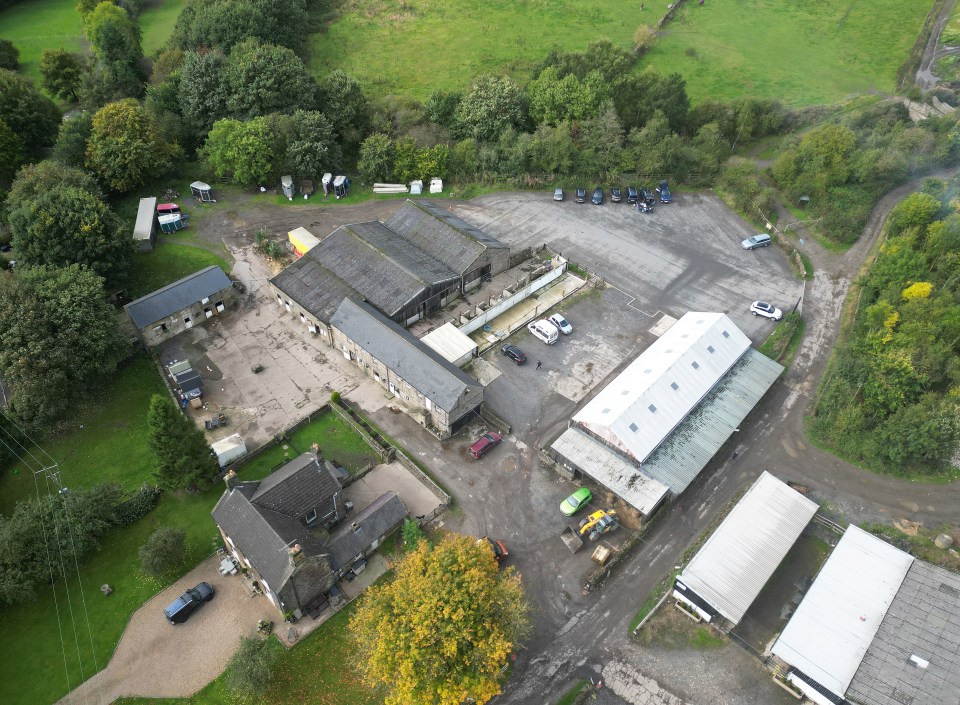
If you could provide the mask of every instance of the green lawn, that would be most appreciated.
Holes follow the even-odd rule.
[[[727,99],[746,94],[777,98],[792,106],[832,103],[851,93],[877,90],[891,93],[895,89],[896,71],[916,39],[930,5],[926,3],[885,0],[857,3],[846,0],[809,0],[805,2],[785,2],[781,0],[757,0],[731,3],[707,0],[703,6],[691,1],[683,6],[643,62],[662,72],[680,72],[685,77],[692,102],[710,98]]]
[[[20,52],[20,70],[39,85],[40,78],[39,67],[40,55],[44,49],[64,48],[72,52],[86,51],[87,44],[83,34],[81,18],[76,9],[76,0],[29,0],[17,3],[0,13],[0,38],[11,40]]]
[[[358,603],[353,602],[335,615],[291,650],[287,650],[275,639],[271,639],[270,645],[277,659],[274,665],[274,676],[266,695],[251,702],[275,705],[301,705],[306,702],[315,705],[372,705],[383,702],[383,696],[365,687],[359,680],[359,673],[353,665],[355,655],[348,629],[348,621]],[[236,701],[225,688],[225,677],[221,676],[190,699],[169,699],[125,698],[117,701],[117,705],[230,705]]]
[[[187,0],[147,0],[139,18],[139,23],[142,33],[142,48],[145,56],[151,56],[160,50],[170,37],[178,16]]]
[[[131,298],[137,298],[210,265],[217,265],[229,273],[231,266],[225,259],[197,245],[177,242],[178,234],[169,236],[161,233],[158,237],[158,245],[154,252],[140,253],[135,258],[134,274],[129,292]]]
[[[650,7],[641,12],[638,2],[627,3],[622,0],[595,0],[588,4],[566,0],[491,0],[481,3],[458,0],[432,0],[427,3],[411,3],[400,0],[359,0],[341,7],[341,16],[324,32],[310,36],[310,67],[320,76],[338,68],[357,78],[370,95],[404,94],[423,100],[435,89],[463,89],[477,74],[505,72],[525,81],[534,65],[542,60],[553,46],[568,50],[583,50],[593,39],[608,38],[619,45],[629,46],[634,32],[639,24],[655,22],[660,15]]]
[[[166,495],[154,511],[132,526],[109,532],[100,549],[81,566],[79,581],[75,573],[68,581],[69,598],[60,583],[56,605],[51,590],[42,588],[29,604],[3,610],[4,639],[0,640],[0,682],[4,682],[4,703],[51,703],[107,663],[132,612],[177,576],[161,581],[140,575],[136,550],[158,525],[173,525],[186,530],[188,553],[179,576],[212,552],[217,534],[209,514],[223,490],[219,484],[200,494]],[[152,465],[145,437],[145,417],[150,396],[164,389],[155,368],[146,356],[140,356],[122,369],[108,389],[94,397],[65,434],[43,441],[44,449],[59,462],[64,483],[76,489],[110,479],[133,489],[149,479]],[[241,479],[255,479],[266,475],[271,468],[318,442],[326,455],[353,470],[374,460],[363,442],[334,413],[323,414],[291,436],[291,443],[271,449],[240,470]],[[9,468],[0,473],[0,512],[8,513],[16,500],[34,492],[32,475]],[[56,613],[58,606],[67,650],[62,652]],[[103,598],[98,587],[108,582],[116,592]],[[341,671],[335,667],[325,678],[335,679]],[[88,634],[85,612],[92,627]]]
[[[939,44],[941,47],[952,46],[957,46],[960,41],[960,4],[955,4],[948,22],[941,32]]]

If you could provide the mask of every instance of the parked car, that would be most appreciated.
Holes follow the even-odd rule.
[[[164,610],[164,614],[171,624],[179,624],[184,622],[203,604],[212,600],[215,593],[214,588],[205,582],[201,582],[193,588],[189,589],[179,597]]]
[[[611,201],[615,203],[619,203],[622,199],[621,190],[619,187],[613,187],[611,190]]]
[[[596,187],[592,197],[591,202],[595,205],[601,205],[603,202],[603,190],[600,186]]]
[[[633,204],[637,202],[638,198],[638,192],[636,187],[628,185],[626,189],[627,200],[628,204]]]
[[[494,432],[485,433],[469,447],[468,451],[473,458],[478,460],[488,451],[499,444],[502,440],[502,436],[498,433]]]
[[[586,199],[586,192],[584,187],[578,187],[576,191],[576,203],[585,203]]]
[[[672,196],[669,189],[668,184],[666,180],[660,182],[660,184],[656,190],[659,196],[660,203],[667,204],[672,202]]]
[[[567,516],[571,516],[586,506],[592,499],[592,494],[590,490],[584,487],[579,489],[561,502],[560,509],[563,514]]]
[[[633,205],[639,212],[644,213],[652,213],[654,210],[654,203],[644,200],[640,200]]]
[[[9,244],[3,243],[5,244],[0,244],[0,252],[6,253],[11,251],[11,245]]]
[[[783,317],[782,310],[768,303],[760,301],[756,301],[751,304],[750,311],[755,316],[760,316],[778,321]]]
[[[529,323],[527,327],[531,334],[546,344],[551,345],[555,343],[560,335],[558,329],[554,324],[548,320],[545,319]]]
[[[655,198],[653,194],[649,189],[645,188],[641,188],[639,192],[639,199],[644,202],[650,204],[655,203]]]
[[[559,331],[565,335],[570,335],[573,331],[571,324],[566,320],[562,314],[558,312],[551,315],[548,319]]]
[[[740,242],[743,249],[750,250],[761,247],[765,247],[770,245],[772,241],[771,236],[765,233],[760,233]]]
[[[478,544],[487,543],[494,555],[495,560],[499,563],[504,559],[508,557],[509,555],[507,548],[503,542],[499,540],[492,540],[485,536],[478,540]]]
[[[522,365],[526,362],[527,358],[523,351],[513,345],[507,344],[502,347],[502,354],[508,357],[518,365]]]
[[[562,188],[556,188],[554,192],[553,201],[563,201],[565,196],[564,192]]]

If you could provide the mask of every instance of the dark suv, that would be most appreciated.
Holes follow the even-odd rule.
[[[646,203],[651,203],[655,202],[655,198],[653,194],[649,189],[645,188],[641,188],[639,191],[639,199]]]
[[[636,203],[638,199],[638,192],[636,187],[628,185],[626,189],[627,203],[632,204]]]
[[[586,192],[585,188],[579,187],[576,190],[576,203],[584,203],[586,199]]]
[[[595,190],[592,197],[591,202],[595,205],[601,205],[603,202],[603,189],[598,186]]]
[[[212,600],[215,592],[213,587],[204,581],[190,589],[179,597],[164,610],[164,614],[171,624],[179,624],[184,622],[204,603]]]
[[[620,187],[612,187],[611,192],[611,202],[616,203],[621,202],[622,198],[622,193]]]
[[[502,354],[508,357],[518,365],[521,365],[525,363],[527,359],[525,353],[515,346],[508,344],[502,347]]]

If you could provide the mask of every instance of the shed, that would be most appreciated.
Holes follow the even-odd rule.
[[[190,185],[192,195],[202,202],[217,202],[212,197],[212,189],[210,185],[204,182],[196,181]]]
[[[477,355],[478,347],[477,343],[450,322],[442,326],[422,337],[421,341],[448,361],[462,368],[467,364]]]
[[[236,433],[213,443],[211,447],[217,458],[219,466],[223,468],[247,453],[245,443],[239,434]]]
[[[191,369],[175,375],[174,379],[180,391],[181,395],[184,399],[189,399],[201,396],[203,384],[200,375],[195,370]]]
[[[301,257],[321,241],[317,238],[304,227],[299,227],[288,233],[288,238],[294,249],[294,253],[297,257]]]
[[[152,251],[156,243],[156,234],[158,225],[156,215],[156,205],[157,201],[156,197],[140,198],[133,237],[138,246],[141,251]]]
[[[817,511],[819,506],[800,494],[765,470],[744,495],[677,578],[674,595],[709,622],[719,614],[736,626]]]
[[[281,177],[281,188],[284,195],[291,201],[296,192],[296,187],[291,175],[285,175]]]

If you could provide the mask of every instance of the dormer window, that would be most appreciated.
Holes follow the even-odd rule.
[[[305,517],[305,521],[308,525],[316,521],[318,517],[318,513],[316,509],[311,509]]]

